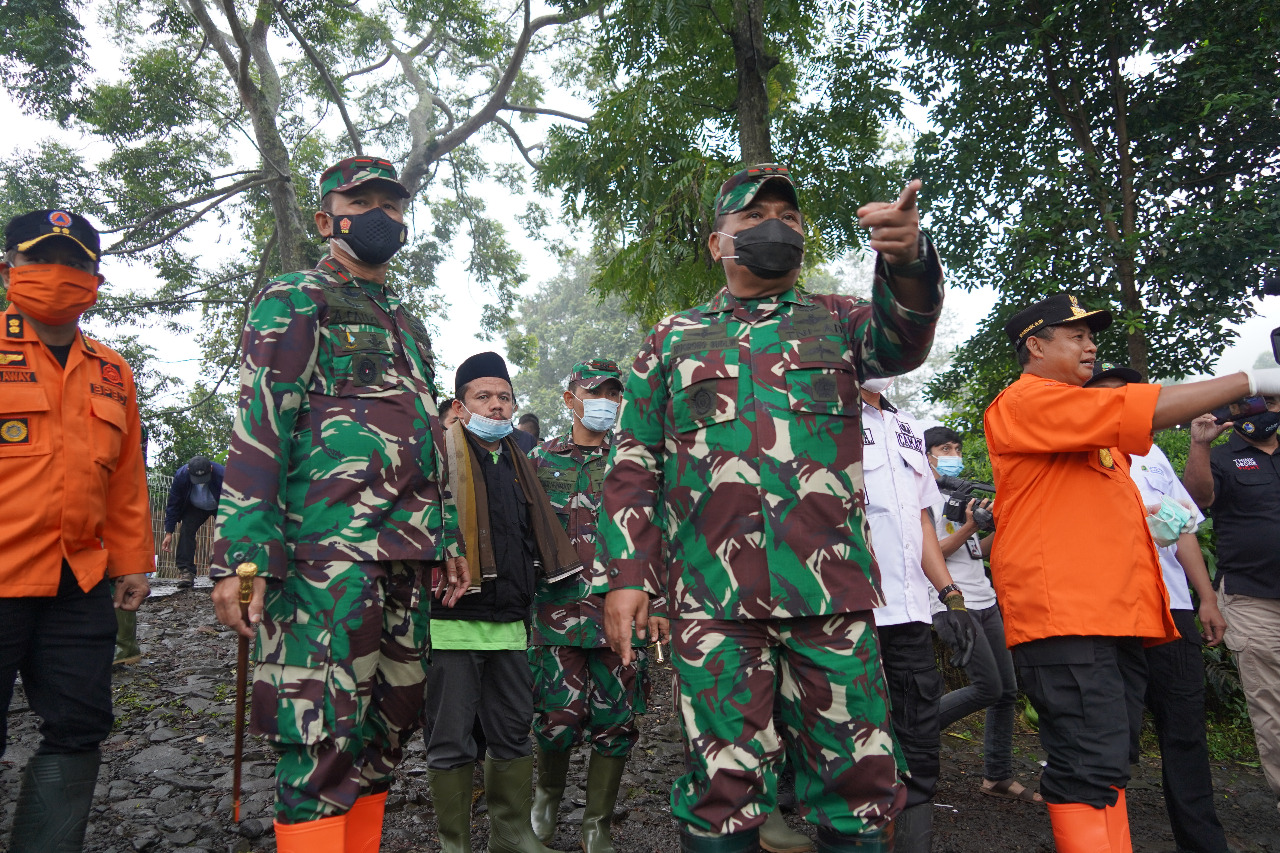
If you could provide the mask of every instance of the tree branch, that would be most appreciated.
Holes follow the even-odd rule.
[[[261,288],[271,254],[277,241],[278,233],[274,229],[264,248],[256,271],[254,285],[244,299],[239,322],[239,326],[243,327],[247,321],[248,314],[254,297]],[[162,410],[157,414],[176,413],[193,410],[204,404],[214,397],[232,369],[239,361],[239,345],[237,345],[236,353],[228,362],[212,389],[206,396],[190,406],[173,408],[168,410]]]
[[[590,119],[553,109],[541,107],[533,107],[521,105],[517,105],[504,101],[501,109],[527,114],[553,116],[580,123],[585,125],[590,123]]]
[[[104,255],[131,255],[156,246],[168,240],[199,220],[207,213],[231,198],[239,194],[241,190],[237,189],[226,193],[212,201],[177,226],[160,236],[142,245],[124,248],[117,248],[123,243],[127,242],[129,235],[127,235],[109,249],[103,252]],[[269,183],[272,179],[265,179],[260,183]]]
[[[476,112],[448,133],[432,138],[415,138],[401,178],[412,193],[419,186],[429,161],[444,156],[462,144],[483,126],[491,121],[501,109],[517,77],[535,35],[544,28],[566,24],[583,18],[593,13],[604,0],[598,0],[577,11],[531,18],[530,0],[523,0],[524,26],[500,79],[485,104]]]
[[[287,13],[284,5],[280,0],[276,0],[275,6],[286,26],[298,41],[304,52],[325,85],[337,108],[343,121],[354,152],[358,156],[364,156],[359,134],[350,117],[343,97],[321,59]]]
[[[127,240],[129,236],[162,216],[220,196],[235,194],[249,188],[270,182],[271,178],[255,171],[248,177],[228,186],[217,188],[195,196],[155,208],[138,222],[125,228],[104,230],[99,233],[115,233],[119,231],[126,231],[120,242]]]
[[[524,145],[517,132],[509,123],[499,116],[495,116],[493,122],[506,131],[528,164],[536,170],[540,170],[541,166],[530,157],[530,149]],[[541,146],[535,146],[535,148],[541,148]]]

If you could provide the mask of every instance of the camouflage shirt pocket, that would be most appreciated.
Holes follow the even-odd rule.
[[[332,362],[327,373],[324,393],[340,397],[380,397],[395,393],[405,384],[396,367],[388,334],[384,331],[357,330],[335,327],[331,330],[332,342]]]
[[[296,744],[315,744],[331,736],[335,721],[330,653],[332,633],[319,626],[293,623],[274,623],[275,633],[269,634],[266,628],[260,630],[256,646],[252,709],[253,729],[276,742]]]
[[[702,375],[711,372],[715,374],[686,385],[674,393],[672,399],[674,423],[678,432],[687,432],[708,427],[713,424],[737,420],[738,413],[739,366],[735,363],[719,365],[714,371],[701,371]]]
[[[790,410],[801,413],[857,417],[860,413],[860,397],[856,375],[852,370],[833,368],[806,368],[786,370],[787,393]]]

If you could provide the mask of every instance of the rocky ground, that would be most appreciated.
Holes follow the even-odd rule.
[[[143,663],[117,670],[115,688],[116,728],[104,747],[104,759],[86,849],[95,853],[275,851],[271,834],[272,754],[256,738],[249,741],[241,824],[231,821],[231,762],[235,639],[214,622],[206,588],[175,593],[171,582],[159,581],[138,622]],[[943,740],[943,774],[936,799],[936,853],[1053,850],[1049,821],[1043,807],[981,796],[981,738],[960,723]],[[669,814],[668,794],[683,761],[677,727],[671,712],[669,669],[657,667],[652,705],[621,792],[614,832],[618,853],[673,853],[679,849],[676,827]],[[1241,851],[1280,851],[1280,815],[1259,771],[1245,765],[1217,765],[1214,769],[1219,812],[1233,847]],[[418,738],[389,800],[383,851],[438,851],[421,743]],[[1158,757],[1145,758],[1128,792],[1134,848],[1137,853],[1174,851],[1160,790]],[[38,741],[35,722],[19,689],[9,712],[10,745],[0,765],[0,805],[6,838],[22,768]],[[570,787],[561,814],[560,830],[550,846],[563,850],[578,850],[576,827],[583,803],[582,788]],[[1020,779],[1033,786],[1042,754],[1034,734],[1018,733],[1015,751]],[[477,852],[485,849],[488,818],[478,813],[472,842]],[[571,769],[571,783],[585,779],[585,753],[578,754]],[[810,830],[792,813],[787,821],[804,832]]]

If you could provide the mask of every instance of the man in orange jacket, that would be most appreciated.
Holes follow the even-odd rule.
[[[1064,853],[1127,853],[1131,850],[1125,800],[1131,726],[1140,725],[1146,675],[1142,647],[1178,638],[1141,495],[1129,475],[1128,453],[1143,454],[1151,448],[1153,431],[1188,422],[1197,415],[1251,393],[1276,393],[1280,388],[1280,370],[1254,370],[1174,387],[1132,383],[1116,389],[1082,387],[1091,377],[1096,354],[1094,335],[1111,324],[1109,312],[1085,310],[1073,296],[1060,292],[1015,314],[1003,327],[1017,351],[1023,375],[996,398],[986,412],[985,426],[997,491],[991,570],[1020,682],[1040,717],[1041,740],[1048,757],[1040,788],[1049,809],[1057,848]]]
[[[99,244],[98,232],[82,217],[62,210],[41,210],[15,217],[5,226],[5,256],[0,271],[9,302],[0,331],[0,512],[0,704],[6,712],[19,671],[29,705],[41,719],[41,745],[26,765],[9,848],[14,853],[81,850],[100,762],[99,744],[112,729],[111,672],[117,626],[108,578],[115,580],[114,607],[134,611],[149,593],[145,572],[152,570],[154,553],[138,412],[132,373],[120,355],[78,331],[79,316],[97,301]],[[5,715],[0,712],[0,754],[6,742]]]

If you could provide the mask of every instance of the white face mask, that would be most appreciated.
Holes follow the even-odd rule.
[[[861,384],[862,388],[874,394],[880,394],[887,390],[893,383],[893,377],[886,378],[872,378],[864,380]]]
[[[471,416],[464,426],[483,441],[496,442],[510,434],[513,430],[513,419],[497,420],[471,412],[463,403],[463,407]]]
[[[613,428],[616,422],[619,405],[617,402],[603,398],[578,398],[583,404],[583,414],[579,419],[585,428],[593,432],[605,432]]]

